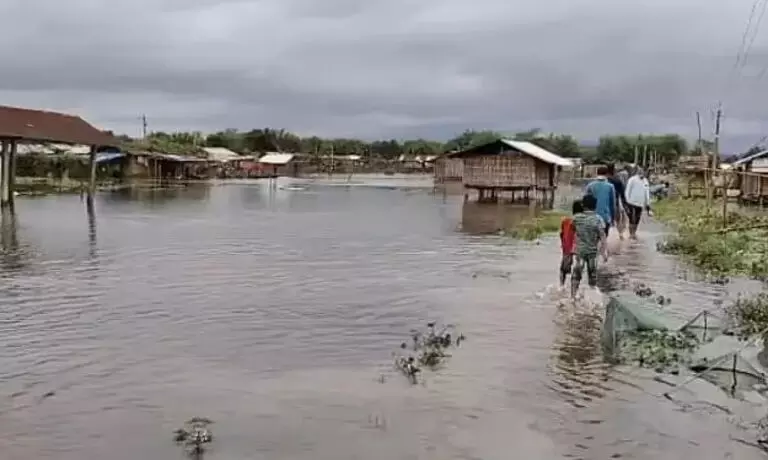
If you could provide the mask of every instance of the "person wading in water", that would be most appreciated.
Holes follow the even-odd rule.
[[[594,197],[596,201],[596,214],[601,217],[604,223],[604,233],[607,238],[610,228],[615,222],[615,214],[617,206],[616,201],[616,191],[613,186],[608,180],[609,168],[606,166],[600,166],[597,171],[597,178],[589,183],[586,187],[586,195],[590,195]]]
[[[636,233],[640,222],[643,210],[646,210],[649,216],[653,216],[650,206],[650,190],[642,169],[638,167],[628,181],[626,186],[625,195],[627,206],[627,214],[629,221],[629,231],[631,240],[637,239]]]
[[[607,180],[613,185],[615,192],[615,199],[614,197],[615,206],[614,210],[615,226],[619,234],[619,239],[624,240],[624,231],[627,219],[625,213],[626,208],[625,191],[625,183],[617,173],[614,164],[607,165],[608,171]]]
[[[573,270],[571,277],[571,297],[576,298],[583,275],[584,268],[586,267],[589,287],[597,289],[597,277],[598,255],[602,254],[603,260],[607,261],[607,254],[605,224],[601,217],[595,212],[597,201],[593,195],[585,195],[582,200],[583,212],[577,213],[573,216],[573,225],[576,237],[575,256]]]

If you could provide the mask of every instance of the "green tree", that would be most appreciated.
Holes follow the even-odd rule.
[[[448,141],[445,145],[446,149],[459,151],[464,150],[481,145],[490,143],[498,140],[504,137],[503,134],[496,131],[488,130],[479,131],[473,130],[467,130],[458,136]]]

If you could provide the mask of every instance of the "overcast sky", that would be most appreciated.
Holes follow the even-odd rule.
[[[705,135],[712,132],[711,108],[719,97],[725,100],[724,140],[727,148],[738,148],[768,133],[768,75],[760,76],[768,64],[768,17],[758,33],[746,65],[728,85],[727,75],[733,67],[753,0],[543,0],[248,0],[2,0],[3,37],[0,41],[0,103],[75,112],[102,128],[137,135],[140,131],[139,114],[146,113],[151,130],[200,130],[208,132],[228,128],[281,127],[303,134],[328,136],[448,138],[468,127],[513,131],[537,128],[593,139],[606,132],[678,132],[696,137],[695,111],[702,111]]]

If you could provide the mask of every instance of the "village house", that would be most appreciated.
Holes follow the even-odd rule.
[[[299,164],[296,160],[296,155],[288,153],[282,153],[270,152],[260,157],[258,160],[262,173],[269,177],[287,176],[296,177],[299,175]]]
[[[727,170],[736,172],[735,176],[739,192],[739,200],[744,203],[751,204],[758,204],[763,207],[768,201],[768,150],[764,150],[739,159],[729,164]]]
[[[451,153],[448,158],[463,159],[463,171],[462,180],[465,190],[476,190],[479,201],[495,201],[501,198],[504,193],[510,195],[512,202],[520,199],[529,203],[540,202],[551,207],[554,203],[554,197],[558,182],[558,175],[561,169],[573,166],[570,161],[529,142],[502,139],[459,152]],[[467,193],[464,199],[468,199]]]
[[[129,179],[187,180],[192,179],[202,179],[208,177],[208,159],[185,155],[179,155],[137,150],[122,151],[125,155],[123,166],[123,177]]]
[[[464,166],[463,159],[451,157],[449,153],[437,157],[434,162],[434,185],[450,183],[461,183],[463,176],[463,168]]]
[[[116,145],[116,139],[111,135],[93,126],[78,116],[43,110],[36,110],[0,105],[0,207],[11,203],[14,193],[19,146],[27,143],[34,144],[50,143],[72,145],[88,145],[86,174],[89,194],[95,192],[96,182],[96,167],[95,158],[99,148]]]

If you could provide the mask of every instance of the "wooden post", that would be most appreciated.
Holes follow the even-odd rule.
[[[9,172],[9,186],[8,184],[10,200],[12,203],[14,198],[15,192],[15,184],[17,164],[17,141],[12,141],[10,144]]]
[[[10,202],[11,197],[10,186],[10,162],[11,152],[13,149],[13,141],[10,141],[10,148],[6,147],[2,159],[2,187],[0,190],[0,207],[6,207]]]
[[[713,152],[714,156],[713,163],[713,179],[714,177],[714,172],[719,170],[720,160],[720,148],[719,150],[722,109],[722,103],[719,103],[716,115]],[[722,172],[723,202],[723,206],[722,210],[723,214],[723,226],[727,227],[727,206],[728,202],[727,189],[727,184],[725,171]]]
[[[6,188],[4,161],[5,157],[9,154],[9,142],[4,140],[0,142],[0,196],[2,196],[2,191]]]
[[[96,169],[97,165],[96,160],[96,145],[91,145],[89,153],[89,179],[88,196],[94,196],[96,189]]]
[[[702,146],[702,130],[700,112],[698,111],[697,110],[696,114],[698,133],[697,144],[697,150],[699,155],[703,155]]]
[[[86,199],[86,205],[88,225],[89,245],[92,258],[95,254],[96,244],[96,230],[95,211],[93,197],[92,195],[88,195]]]

